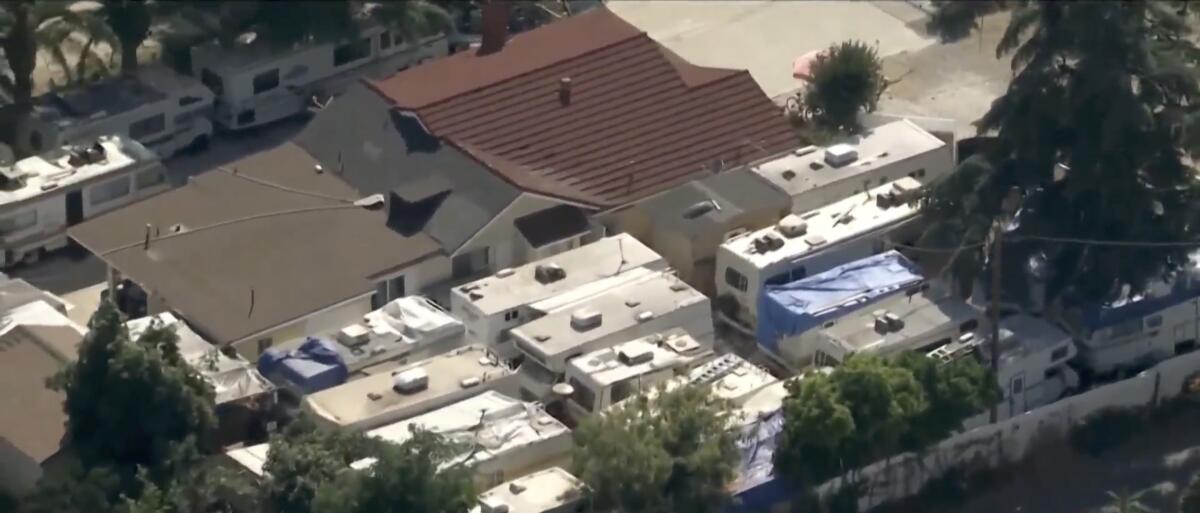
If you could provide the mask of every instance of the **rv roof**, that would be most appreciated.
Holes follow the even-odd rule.
[[[944,142],[906,119],[902,119],[878,126],[848,142],[858,151],[859,159],[844,166],[834,167],[824,162],[824,148],[818,147],[801,148],[753,164],[752,169],[794,197],[832,183],[853,179],[857,176],[944,147]]]
[[[1001,320],[1000,349],[1002,363],[1021,359],[1030,354],[1036,353],[1057,346],[1070,339],[1070,335],[1046,320],[1033,317],[1027,314],[1016,314]]]
[[[269,452],[269,442],[256,445],[234,449],[226,451],[225,455],[236,463],[257,476],[263,476],[265,473],[264,468]]]
[[[958,326],[973,319],[980,319],[981,313],[963,301],[934,288],[923,292],[894,294],[877,302],[870,304],[834,321],[833,326],[821,330],[825,335],[842,344],[849,350],[854,352],[865,351],[889,352],[909,350],[916,347],[901,347],[911,341],[924,341],[924,336],[947,326]],[[904,324],[901,329],[882,334],[875,331],[875,319],[886,314],[892,314],[902,319]]]
[[[711,349],[698,343],[682,329],[674,328],[663,333],[651,335],[582,355],[568,361],[569,374],[586,376],[599,387],[605,387],[623,380],[640,376],[662,369],[682,367],[699,359],[708,357],[713,354]],[[649,354],[644,362],[631,364],[622,363],[621,352],[628,354]],[[680,351],[677,347],[685,348]]]
[[[201,66],[222,74],[239,71],[279,62],[290,56],[324,45],[333,46],[338,43],[298,44],[286,49],[255,38],[247,42],[239,42],[234,46],[227,48],[214,41],[194,47],[191,58]],[[382,28],[362,23],[359,28],[360,38],[367,38],[382,32]]]
[[[892,192],[903,193],[917,190],[921,185],[916,179],[906,177],[901,179],[869,190],[869,198],[867,193],[858,193],[853,196],[798,216],[789,216],[785,219],[797,217],[807,225],[806,233],[793,237],[784,236],[776,225],[738,236],[724,243],[722,247],[744,258],[757,268],[762,269],[778,262],[795,260],[799,255],[829,247],[841,242],[908,219],[917,213],[916,207],[908,203],[882,208],[877,205],[876,199],[878,195]],[[782,247],[762,252],[755,250],[755,240],[765,236],[782,240]]]
[[[467,303],[473,304],[486,316],[535,302],[598,280],[642,267],[667,267],[662,257],[628,234],[621,233],[578,248],[495,274],[453,289],[453,293],[458,295]],[[537,267],[546,264],[555,264],[566,274],[561,279],[544,283],[534,277]]]
[[[14,204],[76,184],[112,175],[160,165],[158,156],[127,136],[102,136],[97,141],[104,150],[103,159],[97,162],[76,167],[69,164],[71,148],[65,148],[20,160],[10,167],[0,166],[0,172],[7,178],[20,180],[14,183],[15,187],[0,187],[0,205]]]
[[[416,413],[437,406],[448,397],[471,386],[482,386],[478,383],[469,386],[466,381],[474,379],[484,382],[511,375],[512,370],[495,362],[494,358],[482,346],[467,346],[452,352],[396,369],[392,372],[372,375],[312,394],[305,398],[306,405],[316,415],[336,425],[350,426],[395,414],[403,414],[404,410],[412,410]],[[423,390],[413,393],[401,393],[393,389],[393,373],[415,368],[423,368],[428,376],[428,386]]]
[[[472,464],[493,459],[506,453],[559,437],[569,436],[570,431],[565,425],[545,412],[537,403],[521,401],[493,391],[488,391],[481,394],[410,419],[385,426],[368,432],[368,436],[399,445],[413,436],[413,429],[417,428],[439,434],[453,442],[462,444],[465,452],[446,464],[453,464],[469,457]]]
[[[394,300],[377,309],[366,314],[360,322],[345,327],[332,337],[337,340],[336,348],[351,371],[366,364],[400,356],[419,348],[428,346],[455,337],[461,338],[464,332],[463,324],[430,300],[420,296],[406,296]],[[343,337],[343,331],[359,331],[363,338],[349,344]]]
[[[512,330],[511,335],[517,340],[524,340],[522,346],[541,354],[535,355],[542,361],[569,352],[592,341],[617,333],[650,319],[659,317],[709,299],[705,296],[670,273],[661,272],[640,280],[623,285],[532,321]],[[591,312],[600,316],[599,325],[581,329],[575,328],[573,319],[581,312]]]
[[[501,505],[505,506],[508,513],[543,513],[552,511],[561,506],[580,499],[584,495],[585,485],[576,477],[559,467],[554,467],[511,480],[489,490],[480,495],[480,503],[485,504],[492,508]],[[477,506],[470,513],[481,513],[483,509]]]
[[[79,87],[44,95],[36,100],[36,110],[38,114],[55,120],[67,119],[84,121],[114,115],[167,99],[182,88],[201,85],[197,80],[175,73],[164,66],[148,66],[138,70],[134,77],[117,77]]]

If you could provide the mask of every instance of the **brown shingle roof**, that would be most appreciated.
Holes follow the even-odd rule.
[[[599,8],[513,37],[501,51],[486,56],[467,51],[425,64],[370,85],[400,108],[415,111],[433,134],[450,141],[523,188],[602,206],[619,206],[706,173],[706,167],[723,160],[726,167],[795,146],[795,132],[746,71],[705,68],[690,64],[608,10]],[[560,103],[559,82],[570,77],[570,103]]]
[[[62,408],[64,394],[46,388],[45,380],[57,372],[65,364],[47,345],[61,346],[78,344],[84,336],[78,331],[68,326],[18,325],[0,336],[0,404],[0,432],[0,436],[32,459],[43,462],[58,451],[65,432],[66,416]]]
[[[343,203],[359,198],[355,191],[329,171],[319,174],[314,171],[315,160],[295,144],[289,143],[227,165],[241,176],[217,170],[201,175],[185,186],[108,213],[70,229],[70,236],[147,290],[161,295],[168,305],[214,343],[232,343],[373,290],[378,275],[430,257],[439,251],[437,243],[422,233],[406,238],[387,228],[383,210],[368,210]],[[152,241],[148,251],[141,244],[147,222],[161,230],[163,237]],[[184,225],[183,236],[166,235],[177,224]],[[309,195],[269,186],[261,182],[280,185]],[[254,305],[249,300],[254,289]]]

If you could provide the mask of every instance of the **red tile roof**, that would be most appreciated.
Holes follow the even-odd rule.
[[[725,168],[796,146],[797,137],[777,106],[769,100],[747,72],[703,67],[690,64],[608,10],[601,7],[511,38],[501,51],[488,55],[464,52],[425,64],[369,85],[400,108],[415,111],[432,133],[450,142],[522,188],[600,206],[619,206],[711,172],[711,165],[724,160]],[[562,78],[571,79],[570,104],[560,102],[559,85]]]

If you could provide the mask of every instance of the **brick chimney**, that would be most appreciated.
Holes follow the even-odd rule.
[[[477,53],[483,55],[494,53],[502,49],[507,39],[511,8],[508,0],[488,0],[482,7],[482,13],[481,32],[482,40]]]

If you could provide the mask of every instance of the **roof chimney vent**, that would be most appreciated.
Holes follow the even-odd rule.
[[[844,144],[836,144],[827,148],[824,155],[824,159],[825,163],[836,168],[849,164],[858,159],[858,153],[854,146],[842,143]]]
[[[481,42],[477,54],[484,55],[498,52],[504,47],[508,34],[508,27],[510,19],[510,6],[508,0],[490,0],[482,6]]]
[[[534,271],[535,279],[541,283],[546,284],[558,281],[566,277],[566,271],[556,264],[551,263],[537,265]]]
[[[571,103],[571,87],[572,81],[570,77],[562,77],[559,82],[559,89],[558,93],[560,102],[564,107]]]

